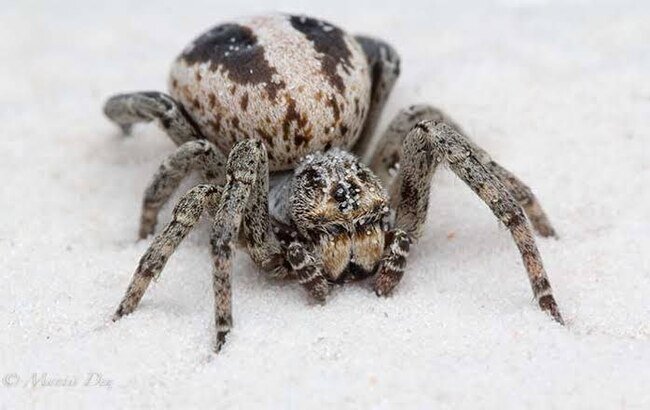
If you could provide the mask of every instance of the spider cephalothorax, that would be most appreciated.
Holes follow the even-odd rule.
[[[399,56],[389,45],[377,39],[349,35],[330,23],[308,17],[277,14],[255,17],[217,26],[197,38],[179,56],[172,66],[169,84],[171,96],[157,92],[141,92],[117,95],[108,100],[103,111],[127,133],[134,123],[156,121],[179,147],[163,162],[145,193],[140,228],[142,239],[154,231],[159,211],[190,170],[200,170],[204,182],[185,194],[174,209],[172,220],[157,237],[141,259],[114,319],[134,311],[152,279],[159,275],[171,254],[204,213],[213,218],[211,245],[214,264],[213,283],[215,302],[216,347],[219,351],[232,325],[230,280],[232,253],[236,245],[246,249],[255,263],[270,275],[298,280],[314,299],[324,301],[332,284],[373,277],[376,294],[389,295],[402,278],[410,246],[420,238],[426,217],[432,176],[439,164],[444,163],[478,195],[509,230],[521,254],[536,300],[556,321],[563,323],[528,222],[542,236],[554,236],[554,231],[530,189],[473,143],[451,119],[429,105],[415,105],[399,112],[371,151],[371,142],[377,122],[399,72]]]
[[[338,280],[344,272],[354,276],[365,272],[367,277],[373,272],[383,253],[385,233],[388,229],[389,215],[388,200],[380,181],[369,169],[350,153],[335,148],[328,152],[308,155],[296,169],[289,193],[289,218],[295,225],[298,231],[306,237],[310,238],[321,254],[327,279]]]
[[[387,211],[387,196],[377,177],[353,155],[338,149],[334,149],[326,153],[308,155],[295,171],[290,192],[291,217],[302,231],[322,230],[333,224],[348,227],[363,225]]]

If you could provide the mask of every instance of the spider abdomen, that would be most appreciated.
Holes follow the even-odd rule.
[[[199,127],[202,134],[224,152],[228,152],[236,142],[250,137],[262,140],[266,145],[271,171],[294,168],[298,160],[309,153],[334,147],[350,148],[360,135],[369,110],[371,81],[367,60],[360,45],[354,38],[331,24],[311,18],[282,15],[268,15],[217,26],[199,37],[185,49],[173,64],[169,83],[171,95],[180,102]]]

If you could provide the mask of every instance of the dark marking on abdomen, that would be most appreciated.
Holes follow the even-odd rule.
[[[277,70],[269,64],[264,55],[264,47],[259,44],[256,37],[250,28],[236,24],[225,24],[215,27],[195,39],[191,48],[181,54],[178,58],[183,60],[190,64],[210,62],[210,69],[215,70],[222,66],[231,81],[244,85],[265,83],[265,87],[271,99],[275,99],[278,91],[286,86],[285,82],[274,83],[272,79],[273,75],[277,74]]]
[[[341,93],[345,91],[345,86],[341,77],[336,70],[340,63],[347,74],[352,67],[350,61],[351,53],[344,39],[344,32],[336,26],[324,21],[312,18],[301,16],[290,16],[290,22],[293,28],[304,34],[314,45],[315,50],[320,53],[321,69],[331,84]]]

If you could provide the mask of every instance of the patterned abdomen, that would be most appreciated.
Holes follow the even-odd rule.
[[[281,15],[271,15],[252,18],[235,23],[218,26],[203,34],[187,47],[173,64],[170,77],[170,92],[186,109],[199,126],[203,134],[226,154],[237,141],[251,137],[260,139],[266,144],[271,172],[294,168],[298,160],[308,153],[338,146],[348,148],[356,141],[362,129],[369,109],[371,80],[366,58],[356,40],[330,24],[310,18]]]

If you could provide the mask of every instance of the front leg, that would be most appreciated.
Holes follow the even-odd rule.
[[[309,293],[314,299],[321,302],[325,301],[326,297],[329,292],[329,285],[327,280],[323,273],[322,263],[310,252],[301,244],[297,242],[292,242],[287,249],[287,260],[296,274],[299,282]]]
[[[226,181],[220,203],[215,215],[210,241],[214,266],[213,283],[216,336],[214,349],[217,353],[221,349],[232,326],[232,305],[231,284],[232,256],[238,239],[242,237],[254,261],[266,269],[272,270],[275,264],[282,259],[280,247],[271,230],[268,214],[268,160],[264,145],[258,140],[249,139],[240,142],[233,147],[229,156],[226,175]],[[243,231],[240,236],[240,226]]]
[[[213,284],[216,333],[215,351],[219,351],[232,325],[231,302],[231,277],[232,255],[242,225],[245,230],[254,230],[255,234],[247,232],[244,236],[252,240],[254,245],[264,249],[269,261],[281,259],[279,246],[271,232],[260,232],[261,228],[269,225],[254,217],[249,218],[247,214],[252,210],[259,209],[254,205],[260,203],[260,198],[265,198],[268,187],[268,170],[266,153],[262,144],[254,140],[247,140],[239,143],[232,149],[226,168],[226,183],[223,188],[215,185],[198,185],[188,192],[175,207],[172,220],[162,233],[157,236],[153,243],[141,259],[125,295],[114,316],[113,321],[132,312],[138,305],[152,279],[158,276],[173,252],[206,210],[214,218],[211,239],[212,254],[214,263]],[[243,219],[250,219],[248,225]],[[264,253],[258,250],[259,256]],[[254,238],[262,238],[259,242]]]
[[[375,279],[374,287],[375,293],[379,296],[384,296],[390,294],[394,288],[399,282],[403,276],[407,258],[410,250],[411,240],[406,232],[398,228],[388,233],[386,243],[386,249],[379,266]]]
[[[403,159],[396,181],[398,195],[391,199],[396,207],[396,225],[408,233],[413,240],[420,238],[426,217],[429,199],[431,178],[438,164],[443,162],[481,198],[497,217],[509,230],[521,254],[535,298],[542,310],[547,311],[559,324],[563,322],[530,227],[521,207],[512,194],[495,174],[483,165],[480,159],[481,153],[476,150],[471,142],[445,122],[427,121],[417,124],[407,135],[402,148]]]

